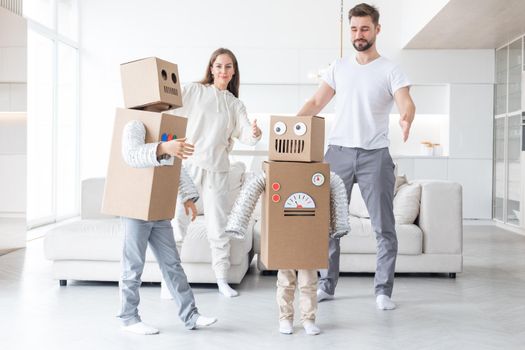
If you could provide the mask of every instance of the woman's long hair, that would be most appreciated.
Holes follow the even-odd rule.
[[[208,66],[207,66],[204,78],[197,83],[208,85],[214,84],[214,78],[211,73],[211,68],[217,57],[222,54],[228,54],[232,60],[235,73],[234,74],[227,87],[227,90],[231,92],[234,96],[238,98],[239,96],[240,74],[237,60],[233,52],[228,49],[224,48],[219,48],[213,52],[210,58]]]

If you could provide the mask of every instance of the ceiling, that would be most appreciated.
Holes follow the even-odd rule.
[[[407,44],[404,49],[494,49],[500,47],[525,33],[525,0],[450,0]]]

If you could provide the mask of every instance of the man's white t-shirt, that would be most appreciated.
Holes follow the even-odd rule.
[[[394,93],[399,89],[410,85],[409,81],[397,64],[381,56],[368,64],[362,65],[357,62],[355,57],[344,57],[337,60],[332,63],[329,70],[322,76],[322,80],[335,90],[336,105],[334,121],[328,137],[328,144],[349,147],[363,148],[369,150],[388,147],[390,142],[388,138],[389,116],[394,100]]]

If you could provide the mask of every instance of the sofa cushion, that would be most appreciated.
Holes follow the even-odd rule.
[[[396,176],[394,191],[394,196],[396,195],[398,191],[401,186],[408,183],[408,179],[407,179],[406,175],[399,175],[401,176]]]
[[[97,220],[81,220],[62,225],[52,229],[46,234],[44,242],[44,250],[46,258],[52,260],[85,260],[120,261],[122,252],[123,232],[120,219],[107,219]],[[208,240],[207,241],[203,215],[198,217],[189,227],[187,235],[181,248],[179,241],[178,247],[183,262],[200,263],[211,263],[211,252]],[[252,225],[250,225],[245,240],[231,240],[230,260],[232,265],[238,265],[252,248]],[[147,262],[156,262],[149,246],[145,257]]]
[[[421,196],[421,185],[415,183],[410,184],[405,184],[400,187],[397,192],[396,196],[394,198],[394,212],[396,224],[412,224],[416,219],[419,213]]]
[[[190,225],[182,246],[179,250],[181,253],[181,259],[183,262],[194,263],[212,263],[210,244],[206,235],[206,226],[204,216],[199,216]],[[230,261],[232,265],[236,265],[240,264],[242,260],[252,249],[253,233],[253,226],[254,222],[252,221],[248,228],[245,238],[241,240],[233,239],[230,242],[231,246],[230,251]],[[179,247],[181,242],[176,242]]]
[[[353,185],[350,198],[349,213],[354,216],[364,218],[369,218],[369,214],[365,203],[361,193],[359,185],[357,183]]]
[[[53,260],[90,260],[119,261],[121,257],[123,236],[122,227],[120,219],[84,219],[59,226],[49,230],[46,234],[44,242],[44,250],[46,258]],[[152,260],[151,252],[147,252],[147,260]]]
[[[349,253],[366,254],[376,254],[376,242],[375,235],[372,230],[371,224],[369,219],[359,218],[350,215],[350,222],[352,231],[341,239],[341,254]],[[396,231],[398,239],[398,254],[411,255],[417,255],[422,254],[423,234],[420,228],[412,224],[407,225],[396,225]],[[261,222],[258,220],[253,229],[253,244],[255,253],[260,253],[260,244]]]
[[[359,218],[354,216],[350,216],[351,231],[349,235],[342,237],[340,242],[341,246],[341,254],[349,253],[364,254],[376,254],[376,239],[369,219]],[[398,240],[398,254],[411,255],[417,255],[422,254],[422,240],[423,234],[421,230],[418,226],[412,224],[400,225],[396,225],[396,232]]]
[[[360,190],[359,184],[355,183],[352,189],[350,202],[349,209],[349,213],[354,216],[362,218],[369,218],[370,216]],[[406,175],[402,175],[400,176],[396,176],[394,191],[394,196],[396,196],[399,189],[408,182]],[[394,198],[394,213],[396,204],[395,197]],[[404,223],[409,223],[407,222],[401,222]]]

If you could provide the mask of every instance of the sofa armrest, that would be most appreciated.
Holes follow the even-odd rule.
[[[101,213],[101,208],[104,191],[105,183],[105,178],[89,178],[82,181],[81,196],[81,219],[99,219],[114,218],[114,216],[106,215]]]
[[[457,183],[445,181],[425,180],[414,181],[422,186],[420,211],[418,219],[418,224],[423,233],[423,253],[446,254],[462,254],[463,231],[462,200],[462,186]]]

